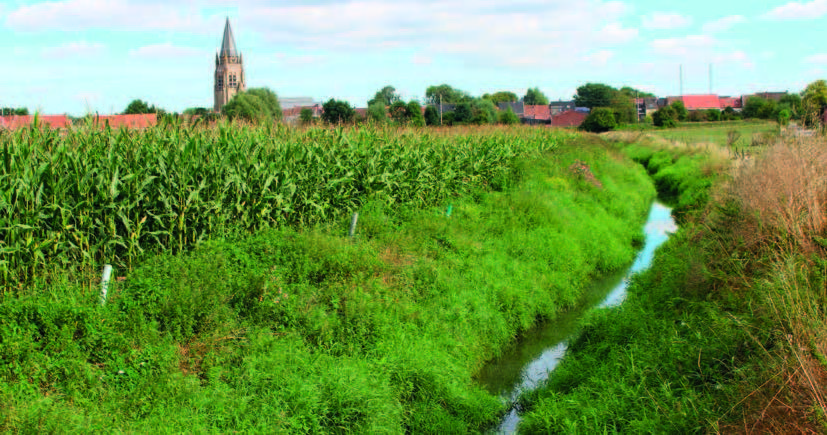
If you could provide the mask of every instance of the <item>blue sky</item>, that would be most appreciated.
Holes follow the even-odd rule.
[[[132,99],[139,98],[175,112],[194,106],[212,107],[214,56],[221,40],[224,18],[229,15],[238,47],[244,56],[248,87],[268,86],[284,97],[309,96],[320,102],[334,96],[361,107],[383,85],[394,85],[405,99],[423,99],[426,86],[447,83],[475,95],[507,89],[522,96],[527,88],[537,86],[552,99],[569,99],[579,85],[590,81],[644,89],[663,96],[680,94],[678,67],[683,64],[685,94],[709,91],[709,64],[713,64],[713,92],[728,96],[767,90],[801,91],[809,82],[827,76],[827,52],[823,29],[827,23],[827,0],[780,1],[728,0],[675,1],[521,0],[274,1],[254,0],[225,1],[99,0],[32,1],[0,0],[0,51],[5,79],[0,81],[0,106],[24,106],[47,113],[81,115],[90,112],[120,113]]]

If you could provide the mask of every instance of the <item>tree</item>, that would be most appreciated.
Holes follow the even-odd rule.
[[[708,120],[708,115],[707,111],[703,110],[697,110],[689,113],[689,115],[688,120],[692,122],[704,122]]]
[[[611,92],[610,101],[610,107],[614,110],[616,119],[619,124],[634,123],[638,121],[638,111],[633,99],[618,91]]]
[[[493,94],[484,94],[482,98],[489,100],[496,105],[500,103],[507,102],[517,102],[519,98],[515,93],[507,91],[500,91]]]
[[[757,96],[750,96],[745,103],[742,112],[744,118],[763,118],[765,113],[767,112],[768,102],[767,100],[761,97]]]
[[[306,125],[311,124],[313,121],[313,113],[312,109],[306,107],[301,109],[299,117],[300,119],[301,124]]]
[[[471,123],[479,125],[495,123],[498,119],[497,114],[497,108],[491,100],[479,98],[473,101],[471,105]]]
[[[633,99],[640,98],[655,98],[656,96],[652,93],[644,92],[627,86],[623,86],[619,91],[626,96]]]
[[[328,123],[333,124],[344,123],[348,123],[352,122],[355,116],[355,111],[349,103],[332,98],[322,105],[323,110],[322,119]]]
[[[706,111],[707,115],[707,119],[710,121],[719,121],[721,120],[721,116],[722,114],[720,110],[716,109],[709,109]]]
[[[368,105],[367,114],[369,119],[375,122],[382,123],[387,121],[386,105],[380,100],[376,100]]]
[[[499,117],[499,123],[506,125],[511,125],[519,123],[520,121],[516,114],[514,112],[510,106],[507,110],[500,112]]]
[[[668,105],[657,110],[652,116],[654,125],[660,127],[673,128],[677,126],[678,115],[673,105]]]
[[[264,122],[282,118],[282,113],[277,95],[272,90],[265,88],[253,88],[246,91],[237,93],[229,102],[222,107],[222,114],[231,119],[242,119],[251,122]]]
[[[203,107],[190,107],[192,108],[188,108],[183,111],[183,115],[192,116],[205,116],[209,114],[210,114],[210,109]]]
[[[389,110],[389,115],[391,119],[398,124],[402,125],[407,124],[409,118],[408,107],[404,102],[400,101],[396,101],[390,106]]]
[[[441,84],[443,85],[429,86],[426,90],[426,103],[428,104],[437,105],[441,103],[446,104],[456,104],[470,102],[472,98],[468,93],[454,88],[447,84]]]
[[[582,129],[588,132],[596,133],[600,133],[612,130],[617,126],[614,109],[605,107],[599,107],[591,110],[591,111],[580,127]]]
[[[384,87],[380,90],[376,92],[375,96],[367,102],[369,107],[377,102],[381,102],[384,107],[389,106],[396,102],[401,100],[400,95],[396,91],[396,89],[392,86],[389,85]]]
[[[726,107],[722,113],[720,118],[724,121],[729,121],[734,120],[741,119],[741,115],[740,113],[735,111],[732,107]]]
[[[452,113],[452,125],[462,125],[471,122],[472,118],[472,112],[470,103],[465,102],[457,105]]]
[[[145,102],[139,99],[135,99],[129,103],[123,113],[128,115],[131,114],[146,114],[157,113],[158,109],[153,105],[152,107]]]
[[[523,99],[524,104],[529,105],[548,105],[549,101],[547,97],[540,91],[538,87],[533,88],[529,88],[526,93]]]
[[[283,116],[278,98],[275,92],[267,88],[252,88],[245,91],[249,94],[259,97],[263,102],[269,113],[270,117],[281,120]]]
[[[688,111],[684,103],[680,100],[676,100],[670,105],[675,111],[677,115],[677,120],[682,122],[688,120]]]
[[[411,100],[407,106],[408,121],[410,125],[417,127],[423,127],[426,125],[421,106],[417,101]]]
[[[430,105],[426,107],[424,118],[427,126],[433,126],[440,125],[440,120],[438,111],[435,106]]]
[[[812,126],[817,124],[818,120],[827,104],[827,81],[823,80],[818,80],[809,84],[802,93],[802,99],[801,103],[802,117],[805,125]]]
[[[28,109],[24,107],[22,108],[15,108],[5,107],[0,109],[0,116],[25,116],[29,115]]]
[[[785,126],[788,124],[790,120],[792,115],[790,110],[788,109],[784,109],[779,112],[777,119],[777,121],[780,125]]]
[[[594,108],[597,107],[610,107],[615,100],[615,96],[618,91],[612,87],[604,84],[596,83],[588,83],[577,88],[577,92],[574,98],[575,106],[580,107]]]

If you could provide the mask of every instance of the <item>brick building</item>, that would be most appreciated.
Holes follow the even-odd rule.
[[[241,53],[237,49],[232,30],[230,25],[229,18],[227,18],[224,30],[221,47],[219,52],[216,56],[215,63],[214,110],[219,113],[223,106],[232,99],[232,97],[238,93],[246,90],[246,79],[243,66],[243,58]]]

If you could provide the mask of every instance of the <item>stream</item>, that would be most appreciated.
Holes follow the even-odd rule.
[[[516,432],[520,417],[516,401],[523,392],[530,391],[546,380],[565,355],[569,341],[577,333],[579,320],[588,309],[613,307],[621,304],[626,296],[626,289],[631,276],[650,267],[656,249],[665,242],[678,227],[671,215],[671,209],[660,202],[654,202],[651,208],[644,228],[645,240],[643,248],[629,267],[595,280],[584,293],[580,305],[560,315],[552,321],[545,322],[526,332],[499,357],[486,364],[477,375],[478,382],[489,392],[502,398],[511,408],[493,433],[509,434]]]

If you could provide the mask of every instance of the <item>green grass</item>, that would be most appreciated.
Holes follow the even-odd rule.
[[[712,144],[722,146],[731,146],[737,148],[747,147],[757,143],[764,145],[766,141],[764,137],[768,135],[778,135],[778,124],[773,122],[741,122],[720,124],[714,123],[698,123],[703,125],[692,125],[692,123],[686,123],[677,128],[652,130],[651,134],[669,141],[691,145],[698,144]],[[732,131],[737,132],[737,140],[730,145],[729,136]]]
[[[251,235],[237,235],[200,244],[190,251],[145,257],[123,281],[114,281],[107,306],[98,307],[96,290],[57,275],[5,296],[0,307],[0,430],[11,432],[153,432],[380,433],[469,433],[489,427],[504,410],[501,402],[475,384],[473,374],[521,331],[575,304],[589,279],[630,262],[642,236],[640,228],[655,192],[644,170],[599,141],[571,141],[537,155],[514,159],[496,189],[483,185],[433,206],[367,201],[355,208],[361,213],[356,240],[346,238],[347,215],[304,227],[264,228]]]
[[[777,329],[767,323],[767,309],[758,291],[744,285],[746,278],[761,277],[759,264],[766,260],[757,253],[743,249],[745,232],[737,223],[738,208],[728,201],[709,205],[712,187],[723,180],[725,172],[707,153],[677,147],[657,149],[639,145],[620,145],[627,154],[647,167],[660,191],[677,204],[676,211],[683,210],[680,230],[658,252],[650,269],[632,278],[626,302],[617,309],[593,310],[583,321],[583,332],[572,342],[569,353],[544,386],[522,399],[527,411],[520,429],[522,433],[699,433],[740,431],[745,421],[754,422],[752,413],[764,414],[770,406],[756,408],[754,402],[764,395],[770,371],[778,375],[777,350],[781,344]],[[790,392],[774,385],[769,395]]]

